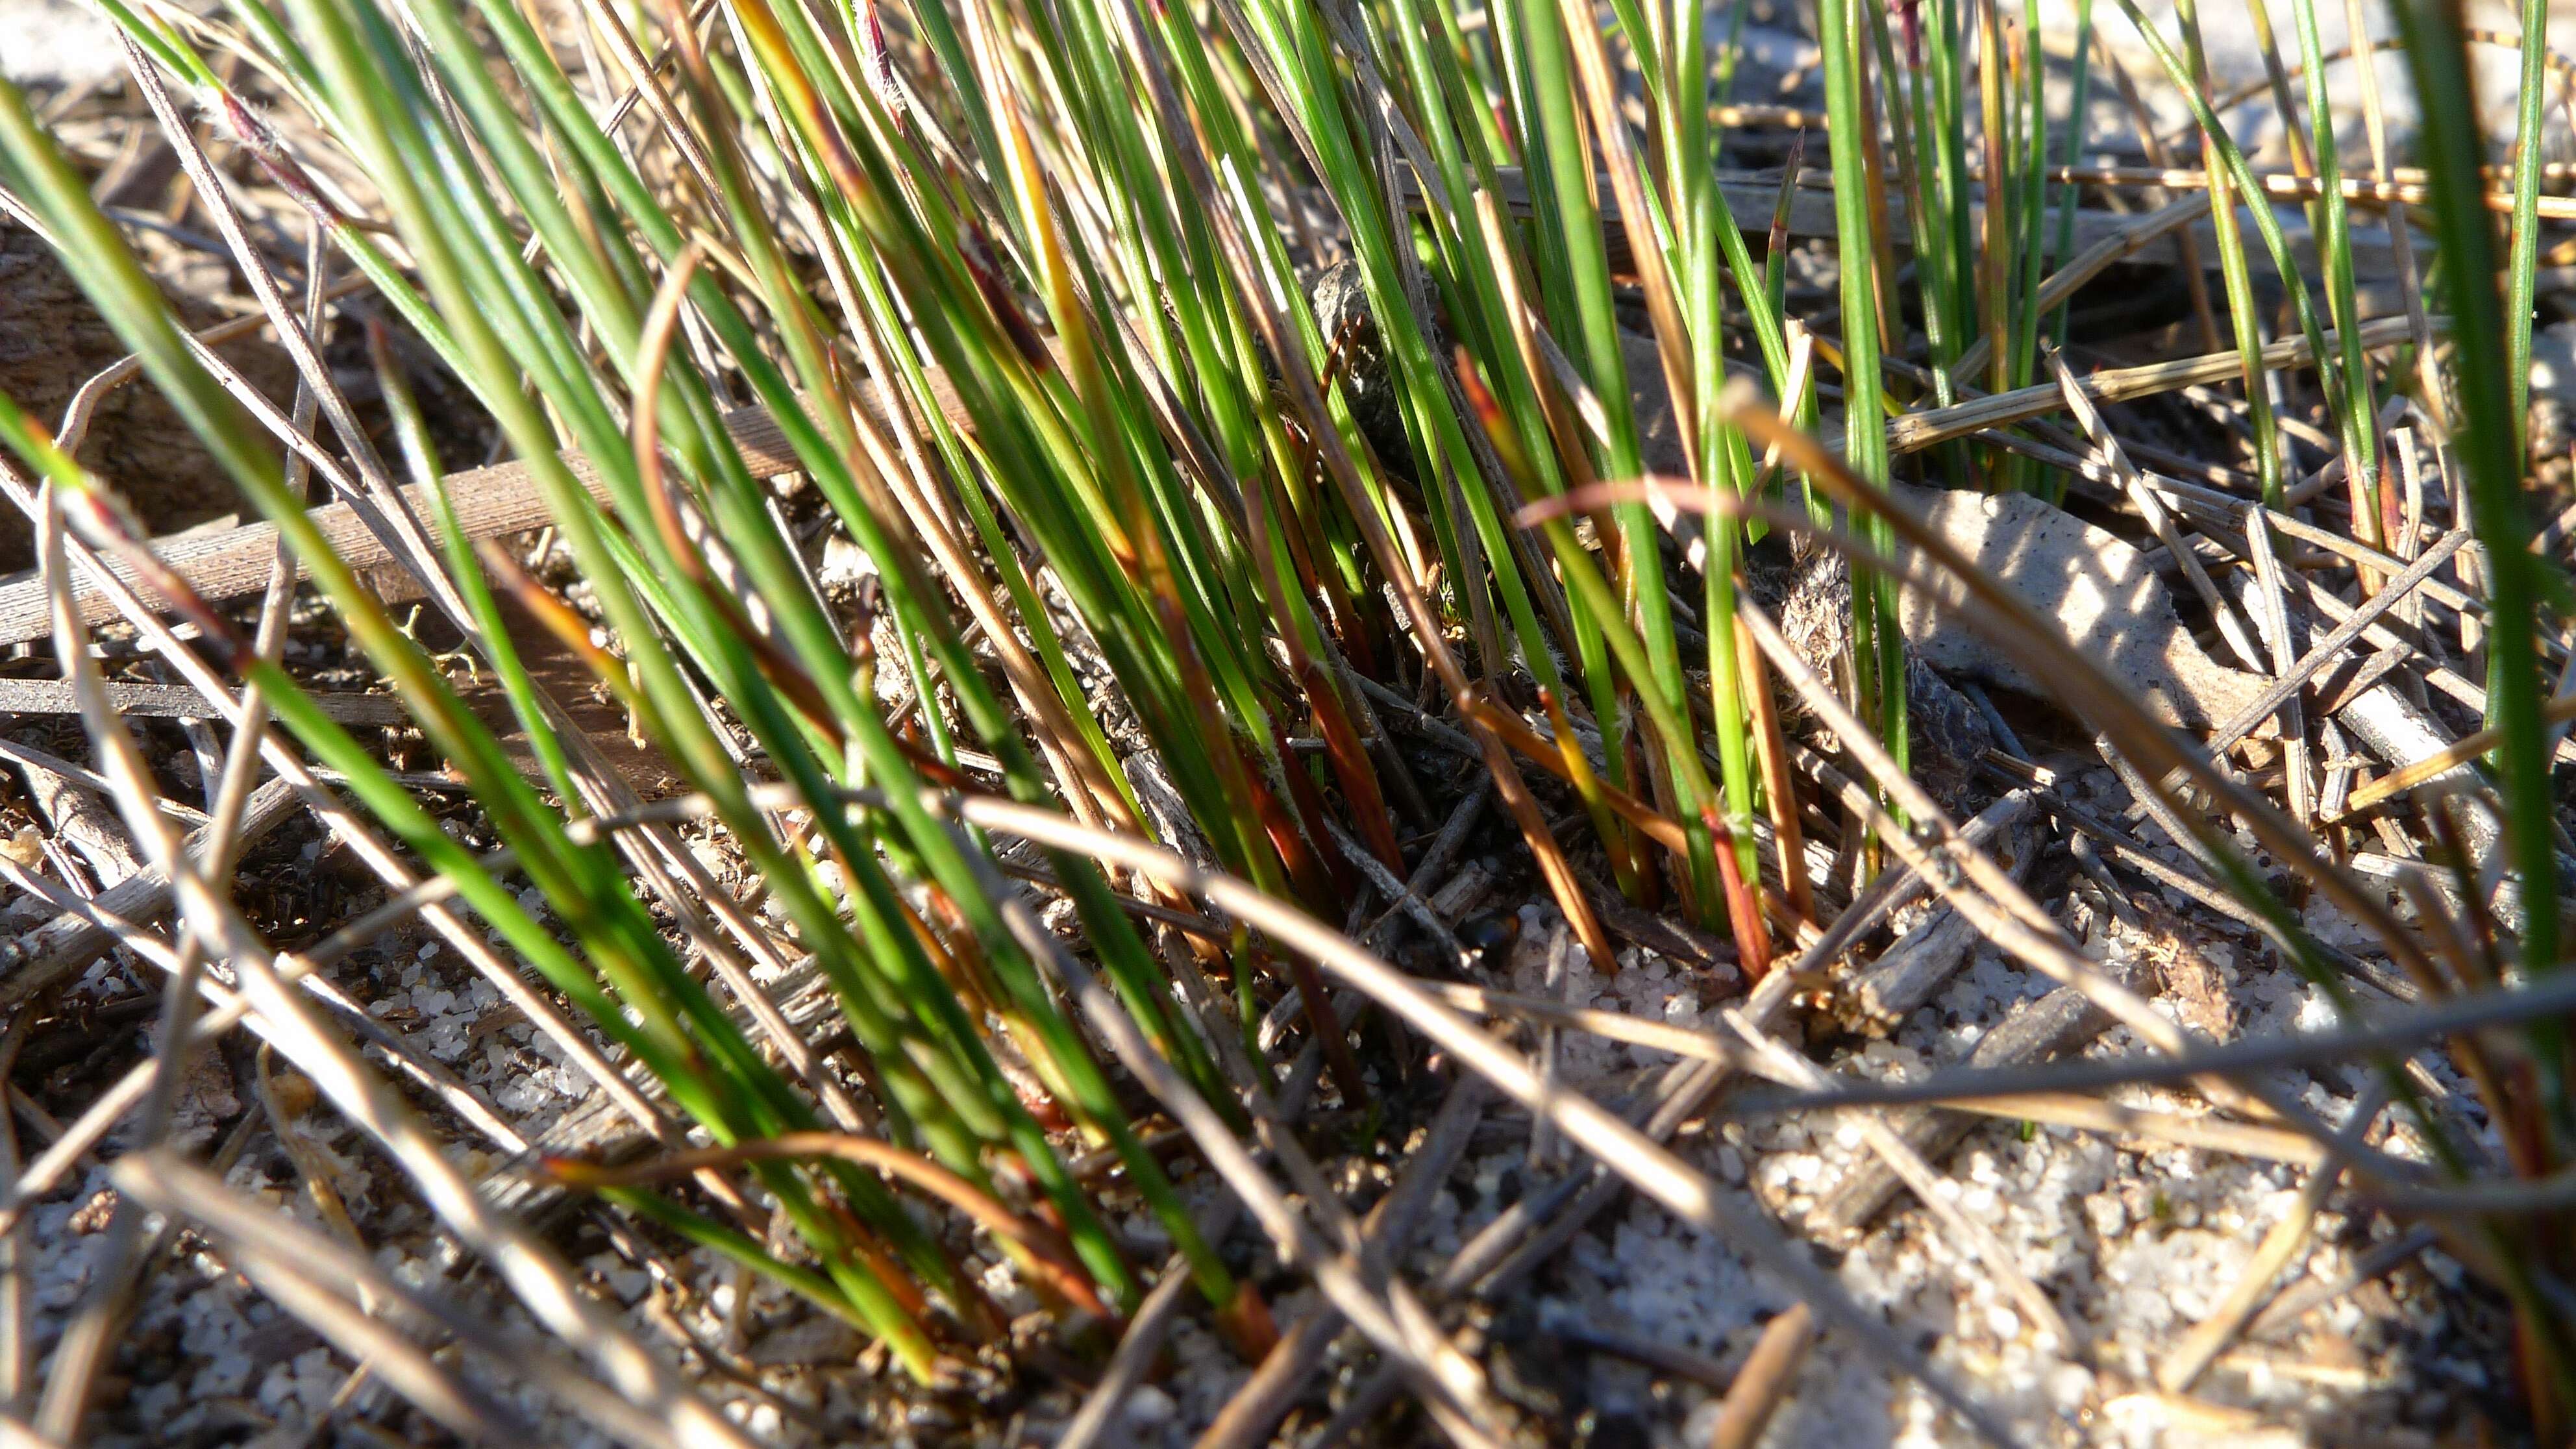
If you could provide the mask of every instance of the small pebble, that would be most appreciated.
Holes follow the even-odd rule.
[[[1124,1407],[1124,1415],[1128,1420],[1143,1425],[1159,1425],[1170,1421],[1176,1411],[1176,1405],[1168,1394],[1153,1385],[1140,1385],[1130,1393]]]

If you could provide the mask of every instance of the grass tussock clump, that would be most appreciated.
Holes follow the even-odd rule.
[[[2551,225],[2545,7],[2526,6],[2511,146],[2486,135],[2461,12],[2436,0],[2340,17],[2402,51],[2416,125],[2392,137],[2379,68],[2330,53],[2309,0],[2286,58],[2257,10],[2267,88],[2224,97],[2195,9],[2120,2],[2140,76],[2076,6],[1819,4],[1812,109],[1738,101],[1750,7],[1310,1],[588,4],[102,1],[196,249],[221,258],[296,379],[271,398],[180,318],[62,119],[85,100],[0,86],[0,211],[56,250],[139,371],[265,523],[163,539],[81,451],[92,399],[56,428],[0,396],[1,481],[35,521],[39,570],[0,589],[21,652],[0,707],[77,715],[89,764],[10,744],[33,794],[72,780],[142,884],[90,892],[55,816],[19,834],[6,869],[52,917],[0,956],[9,1064],[113,945],[151,987],[155,1044],[30,1161],[0,1155],[11,1226],[116,1132],[103,1243],[50,1334],[0,1356],[0,1406],[47,1443],[94,1428],[172,1224],[447,1431],[502,1442],[534,1431],[507,1378],[627,1443],[746,1440],[633,1316],[581,1286],[539,1204],[739,1269],[869,1344],[893,1401],[973,1401],[961,1438],[1003,1439],[1001,1380],[1073,1387],[1055,1443],[1112,1436],[1178,1317],[1199,1317],[1252,1372],[1202,1442],[1253,1444],[1314,1407],[1361,1427],[1395,1395],[1460,1444],[1564,1440],[1583,1416],[1513,1363],[1515,1285],[1624,1188],[1721,1243],[1804,1303],[1734,1361],[1595,1333],[1588,1348],[1714,1388],[1715,1443],[1753,1443],[1817,1328],[1995,1442],[2063,1438],[2140,1391],[2102,1323],[1947,1191],[1932,1103],[2305,1165],[2296,1221],[2146,1374],[2178,1402],[2252,1320],[2328,1197],[2438,1243],[2510,1317],[2511,1430],[2556,1443],[2576,1420],[2562,892],[2572,700],[2565,470],[2527,449],[2533,331]],[[2080,1394],[2052,1416],[1857,1301],[1775,1204],[1720,1183],[1677,1129],[1851,1120],[1886,1188],[1824,1209],[1856,1231],[1900,1185]],[[524,1133],[350,994],[350,963],[432,932],[597,1092],[614,1134]],[[277,1096],[281,1059],[509,1293],[506,1326],[379,1268]],[[2318,994],[2314,1030],[2243,1038],[2214,975],[2144,976],[2069,931],[2070,900],[2135,936],[2137,886],[2248,952]],[[252,1028],[273,1132],[319,1207],[275,1213],[179,1131],[192,1060]],[[2062,992],[2066,1026],[2010,1017],[1969,1058],[1904,1081],[1836,1044],[1899,1031],[1981,952]],[[1420,1282],[1399,1247],[1492,1111],[1558,1172]],[[368,908],[288,934],[241,868],[260,837],[303,810],[375,880]],[[1557,988],[1588,972],[1677,963],[1712,1010],[1685,1024],[1511,989],[1534,952]],[[1684,1065],[1622,1098],[1566,1084],[1558,1032],[1674,1054]],[[1346,1328],[1377,1360],[1327,1400],[1309,1389]],[[2144,165],[2094,160],[2116,91]],[[190,723],[143,719],[145,653]],[[2239,142],[2246,102],[2275,105],[2272,152]],[[160,756],[182,730],[202,810]],[[2187,1092],[2191,1118],[2114,1093]],[[469,1170],[456,1119],[500,1149]]]

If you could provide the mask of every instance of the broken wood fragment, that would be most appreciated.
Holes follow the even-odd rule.
[[[23,1003],[43,988],[79,972],[119,942],[111,930],[86,914],[66,913],[10,941],[0,943],[0,1009]],[[101,893],[92,904],[101,914],[130,923],[147,922],[169,912],[172,892],[167,875],[155,865],[147,868]],[[273,779],[252,794],[234,837],[236,851],[246,849],[281,824],[294,811],[295,793],[286,781]],[[203,848],[205,831],[201,827],[182,843],[191,854]]]
[[[204,696],[191,686],[109,681],[105,686],[109,703],[120,715],[204,719],[216,716]],[[79,710],[72,683],[63,680],[0,678],[0,714],[70,714]],[[329,717],[344,723],[390,725],[406,723],[410,717],[399,699],[392,696],[321,690],[307,695]]]
[[[1935,996],[1985,939],[1977,925],[1944,906],[1896,941],[1875,963],[1855,977],[1846,995],[1865,1029],[1891,1030]],[[2018,883],[2027,879],[2045,834],[2024,818],[2032,802],[2031,791],[2015,791],[1979,818],[1996,818],[1999,828],[2009,828],[2010,848],[2002,853],[2008,875]]]
[[[154,553],[206,601],[220,603],[265,589],[279,541],[275,524],[259,521],[220,531],[170,536],[154,540]],[[512,461],[445,475],[440,481],[467,539],[497,537],[539,529],[554,521],[526,462]],[[765,407],[751,406],[724,414],[724,426],[754,477],[773,477],[802,469],[781,428]],[[33,571],[0,579],[0,645],[43,637],[52,628],[45,580]],[[366,570],[395,561],[352,508],[335,502],[312,509],[308,515],[335,553],[353,570]],[[112,622],[118,613],[104,594],[76,579],[74,596],[83,622],[94,625]],[[588,458],[569,449],[558,456],[593,498],[605,498],[606,484]],[[935,402],[956,426],[972,427],[944,376],[933,368],[930,383]],[[862,383],[852,394],[879,428],[888,426],[873,385]],[[406,504],[424,517],[431,516],[431,490],[417,483],[400,490]],[[153,596],[125,561],[109,556],[106,565],[141,596]],[[309,569],[298,559],[297,578],[309,577]]]

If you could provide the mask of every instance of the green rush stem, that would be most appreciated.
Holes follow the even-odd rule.
[[[2227,299],[2231,329],[2240,355],[2260,491],[2267,505],[2278,508],[2286,486],[2281,441],[2264,378],[2263,342],[2232,180],[2220,160],[2220,139],[2211,131],[2203,130],[2204,171],[2209,180],[2212,222]],[[2210,82],[2195,0],[2178,0],[2177,6],[2192,82],[2205,85]]]
[[[2539,227],[2537,205],[2544,160],[2547,42],[2549,0],[2524,0],[2521,9],[2520,68],[2514,156],[2511,238],[2505,318],[2508,377],[2512,388],[2510,424],[2518,458],[2527,457],[2530,372]]]
[[[2040,319],[2037,299],[2048,260],[2042,240],[2045,216],[2046,110],[2046,65],[2038,22],[2038,0],[2024,0],[2021,51],[2026,84],[2021,111],[2024,168],[2015,219],[2015,231],[2019,253],[2015,311],[2013,380],[2016,387],[2029,383],[2036,364]],[[2008,474],[2017,489],[2027,489],[2041,473],[2027,459],[2011,459]],[[2042,486],[2053,503],[2062,492],[2064,475],[2053,472]]]
[[[2089,128],[2093,0],[2076,0],[2076,24],[2070,118],[2063,158],[2069,167],[2080,163],[2082,147]],[[2061,266],[2072,256],[2076,213],[2080,202],[2081,186],[2070,183],[2061,188],[2053,253]],[[2054,335],[2058,344],[2063,347],[2071,328],[2072,309],[2071,298],[2056,314]]]
[[[2370,424],[2353,416],[2349,384],[2333,350],[2327,346],[2323,327],[2309,295],[2307,286],[2264,190],[2241,151],[2225,130],[2189,70],[2157,29],[2140,13],[2136,0],[2118,1],[2191,110],[2250,213],[2314,356],[2329,408],[2346,432],[2347,448],[2361,456],[2359,446],[2351,442],[2356,429]],[[2176,6],[2188,36],[2196,29],[2196,7],[2186,0]]]
[[[1979,55],[1978,60],[1984,158],[1984,223],[1977,251],[1981,310],[1990,359],[1990,391],[2000,394],[2016,385],[2012,369],[2015,356],[2011,327],[2012,209],[2009,132],[2006,95],[2009,69],[2002,33],[2000,0],[1968,0],[1978,12]],[[1855,355],[1853,367],[1862,366]]]
[[[2542,600],[2566,584],[2531,552],[2515,406],[2520,363],[2513,353],[2514,330],[2496,289],[2492,225],[2484,205],[2484,153],[2461,11],[2445,0],[2395,0],[2396,13],[2422,116],[2420,139],[2440,250],[2439,285],[2460,341],[2451,353],[2461,414],[2451,432],[2476,503],[2473,523],[2487,560],[2489,713],[2505,738],[2498,753],[2508,835],[2522,887],[2521,965],[2534,973],[2561,969],[2549,736],[2540,721],[2544,677],[2535,644]],[[2532,1397],[2561,1407],[2576,1403],[2576,1357],[2563,1308],[2542,1299],[2517,1241],[2493,1224],[2478,1225],[2503,1270],[2504,1287],[2552,1379]],[[2526,1026],[2549,1117],[2563,1139],[2569,1125],[2568,1034],[2564,1019],[2541,1018]],[[2537,129],[2527,128],[2525,145],[2536,152]]]
[[[2452,433],[2475,501],[2474,524],[2488,567],[2487,675],[2490,709],[2504,737],[2498,752],[2509,833],[2522,880],[2522,960],[2532,971],[2558,970],[2561,962],[2548,738],[2539,715],[2545,679],[2536,645],[2543,602],[2564,583],[2534,552],[2512,409],[2512,331],[2494,284],[2495,257],[2480,168],[2483,153],[2458,13],[2440,0],[2408,0],[2396,5],[2420,101],[2431,207],[2440,233],[2442,292],[2459,341],[2453,352],[2460,416]],[[2530,1029],[2548,1048],[2537,1054],[2562,1123],[2567,1109],[2562,1023],[2541,1020]]]
[[[2342,192],[2337,139],[2324,55],[2313,0],[2294,0],[2319,185],[2316,215],[2331,314],[2340,334],[2342,364],[2342,409],[2339,415],[2349,477],[2355,482],[2366,516],[2358,520],[2360,541],[2378,548],[2384,543],[2374,386],[2362,340],[2348,207]]]
[[[1859,165],[1837,164],[1834,168],[1848,416],[1873,421],[1884,413],[1874,256],[1867,239],[1871,233],[1870,206]],[[1851,593],[1857,676],[1863,683],[1863,704],[1874,705],[1883,742],[1903,769],[1910,754],[1905,692],[1904,642],[1897,626],[1897,592],[1894,580],[1855,569]],[[1820,0],[1818,11],[1830,124],[1837,136],[1856,137],[1875,122],[1862,110],[1851,0]],[[1883,489],[1889,484],[1889,461],[1884,429],[1873,424],[1849,428],[1848,455],[1855,472],[1872,486]],[[1874,544],[1891,549],[1894,540],[1884,522],[1873,517],[1868,526]]]

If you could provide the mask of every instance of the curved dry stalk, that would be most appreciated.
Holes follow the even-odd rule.
[[[667,268],[645,312],[637,344],[637,365],[630,424],[634,459],[642,493],[664,535],[675,543],[674,554],[685,561],[692,559],[662,468],[658,408],[668,350],[680,323],[688,289],[708,250],[701,238],[693,238]]]
[[[2311,1167],[2326,1160],[2326,1154],[2311,1137],[2293,1131],[2209,1115],[2196,1116],[2127,1105],[2095,1097],[2056,1091],[1941,1101],[1935,1104],[2008,1121],[2060,1125],[2095,1133],[2155,1140],[2195,1149]]]
[[[1938,1105],[2008,1120],[2034,1121],[2100,1133],[2150,1138],[2186,1146],[2305,1166],[2324,1160],[2324,1153],[2309,1137],[2283,1129],[2210,1117],[2192,1117],[2062,1092],[2045,1092],[1941,1100]],[[1749,1056],[1710,1030],[1500,991],[1462,982],[1443,982],[1429,987],[1452,1005],[1481,1014],[1553,1023],[1615,1041],[1752,1071],[1776,1083],[1794,1087],[1812,1083],[1771,1069],[1765,1056]]]
[[[1113,1322],[1117,1315],[1103,1303],[1060,1235],[1017,1214],[989,1194],[942,1165],[887,1142],[848,1133],[810,1131],[673,1154],[648,1162],[613,1167],[565,1157],[546,1157],[539,1170],[556,1182],[590,1191],[655,1183],[755,1161],[836,1158],[898,1177],[970,1218],[989,1232],[1028,1251],[1046,1283],[1075,1307]]]
[[[2576,1012],[2576,973],[2559,973],[2522,985],[2456,993],[2409,1005],[2388,1019],[2321,1031],[2203,1046],[2182,1057],[2146,1056],[2109,1061],[2074,1061],[2008,1068],[1945,1068],[1913,1080],[1857,1083],[1822,1093],[1787,1093],[1739,1102],[1733,1110],[1747,1116],[1833,1107],[1866,1107],[1992,1100],[2024,1093],[2094,1093],[2124,1086],[2178,1084],[2200,1077],[2252,1077],[2268,1071],[2370,1059],[2477,1031]]]
[[[1749,1104],[1751,1111],[1784,1111],[1929,1103],[1973,1110],[1978,1102],[2005,1116],[2046,1116],[2047,1104],[2008,1101],[2021,1093],[2062,1097],[2128,1085],[2170,1084],[2208,1075],[2244,1076],[2284,1067],[2365,1057],[2524,1018],[2576,1010],[2576,978],[2445,997],[2395,1020],[2280,1040],[2263,1040],[2199,1048],[2184,1056],[2106,1063],[2083,1062],[2010,1069],[1952,1069],[1912,1082],[1851,1082],[1827,1091],[1788,1094]],[[17,1204],[57,1183],[66,1158],[77,1158],[138,1100],[148,1068],[139,1068],[71,1125],[55,1149],[30,1162],[28,1175],[0,1203],[0,1226]],[[378,934],[401,915],[453,892],[432,880],[353,923],[304,954],[279,956],[281,975],[293,981]],[[1638,1044],[1719,1061],[1731,1057],[1731,1049],[1700,1033],[1607,1015],[1570,1023]],[[593,817],[573,824],[583,840],[644,823],[702,818],[712,812],[713,801],[695,795],[659,800],[617,817]],[[1451,983],[1421,983],[1421,988],[1471,1010],[1522,1009],[1514,999]],[[755,786],[753,798],[762,809],[806,802],[788,785]],[[2111,1107],[2121,1118],[2098,1118],[2100,1130],[2133,1130],[2157,1135],[2150,1121],[2125,1117],[2130,1109]],[[239,1000],[208,1015],[199,1031],[219,1029],[238,1021],[248,1004]],[[876,802],[873,792],[851,791],[844,798],[862,805]],[[1843,933],[1834,929],[1817,943],[1839,949]],[[508,863],[508,852],[495,852],[484,861],[495,869]],[[1532,1002],[1526,1010],[1569,1010],[1558,1003]],[[2290,1147],[2274,1142],[2270,1154],[2289,1160]],[[2092,1114],[2068,1125],[2096,1126]],[[976,816],[980,807],[970,804],[961,813]]]
[[[58,443],[68,451],[77,449],[105,395],[142,374],[141,356],[129,353],[84,381],[69,402],[56,433]],[[258,332],[271,325],[265,312],[232,317],[186,334],[196,346],[207,351]],[[318,295],[325,301],[334,301],[365,289],[370,280],[362,273],[350,273],[323,287]],[[0,192],[0,210],[6,210],[13,221],[27,225],[34,214],[25,210],[4,192]]]

